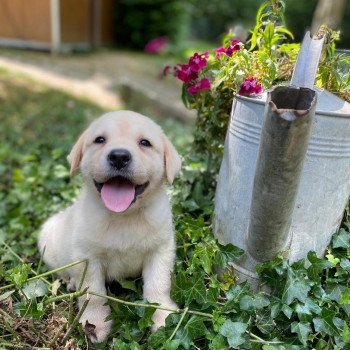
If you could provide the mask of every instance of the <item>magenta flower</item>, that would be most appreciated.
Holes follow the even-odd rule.
[[[218,55],[225,54],[229,57],[231,57],[232,56],[234,52],[239,51],[241,47],[240,44],[240,40],[238,39],[233,39],[230,44],[229,47],[225,48],[223,47],[216,49],[216,54]]]
[[[188,87],[187,91],[192,95],[194,95],[198,93],[199,91],[203,90],[210,89],[211,85],[209,80],[206,78],[204,78],[200,80],[201,81],[197,83]]]
[[[190,83],[194,80],[198,78],[198,73],[191,70],[190,66],[187,64],[178,64],[178,65],[174,70],[174,76],[185,83]]]
[[[155,38],[151,40],[145,45],[144,50],[145,52],[150,53],[158,53],[164,51],[168,43],[168,38],[165,36],[160,36],[162,37]]]
[[[239,92],[239,95],[247,96],[252,95],[258,94],[262,92],[263,91],[262,87],[257,81],[255,78],[251,77],[252,78],[247,79],[241,84]]]
[[[194,72],[198,72],[206,67],[207,64],[208,52],[206,52],[202,54],[195,53],[189,60],[189,65],[190,69]]]

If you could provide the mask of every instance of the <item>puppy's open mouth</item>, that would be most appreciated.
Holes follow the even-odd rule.
[[[105,183],[99,183],[94,180],[95,185],[98,191],[101,195],[102,200],[105,206],[110,210],[114,212],[123,212],[126,210],[136,201],[137,197],[143,193],[149,184],[149,181],[141,185],[134,184],[133,182],[126,178],[119,176],[107,180]]]

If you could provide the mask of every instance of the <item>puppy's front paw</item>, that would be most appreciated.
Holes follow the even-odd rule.
[[[173,313],[170,311],[163,310],[157,309],[153,315],[152,318],[153,324],[151,327],[151,331],[153,332],[157,331],[158,328],[165,325],[165,320],[169,314]],[[168,307],[170,307],[176,309],[177,309],[177,305],[175,303]]]
[[[85,333],[89,338],[92,343],[100,343],[106,340],[108,335],[110,332],[112,326],[112,322],[111,320],[107,321],[104,321],[104,318],[99,318],[98,315],[93,316],[87,317],[83,315],[80,320],[80,322],[82,325]]]

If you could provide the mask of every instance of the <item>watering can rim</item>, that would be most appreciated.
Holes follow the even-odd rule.
[[[317,104],[316,107],[316,114],[318,115],[331,116],[345,118],[350,118],[350,103],[349,103],[338,96],[324,89],[314,86],[314,89],[318,94],[323,93],[327,94],[330,98],[336,99],[343,103],[347,108],[348,112],[342,112],[342,110],[335,111],[331,111],[319,110]],[[248,101],[253,103],[265,105],[266,100],[267,92],[271,91],[274,87],[271,87],[271,88],[265,91],[261,94],[249,97],[244,96],[234,93],[234,97],[239,100]]]

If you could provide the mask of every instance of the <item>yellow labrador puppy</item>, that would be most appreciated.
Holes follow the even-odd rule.
[[[74,175],[80,167],[84,181],[84,186],[76,202],[70,207],[48,219],[43,225],[39,238],[39,248],[47,265],[51,268],[56,268],[81,259],[88,259],[89,263],[83,287],[101,294],[106,295],[105,282],[142,275],[144,281],[143,290],[144,298],[151,302],[174,308],[176,304],[170,299],[170,275],[173,267],[175,255],[175,243],[170,203],[166,191],[165,178],[170,185],[181,166],[180,157],[159,126],[145,116],[129,111],[119,111],[105,114],[90,125],[79,138],[68,158],[71,164],[71,174]],[[111,328],[111,321],[105,321],[111,311],[103,297],[92,296],[80,320],[83,326],[88,322],[95,326],[94,333],[90,338],[94,342],[101,342],[105,340]],[[59,274],[68,284],[69,289],[75,289],[81,278],[83,266],[78,265],[63,271]],[[163,325],[169,312],[158,309],[153,316],[153,331]],[[84,296],[79,299],[80,308],[84,300]]]

